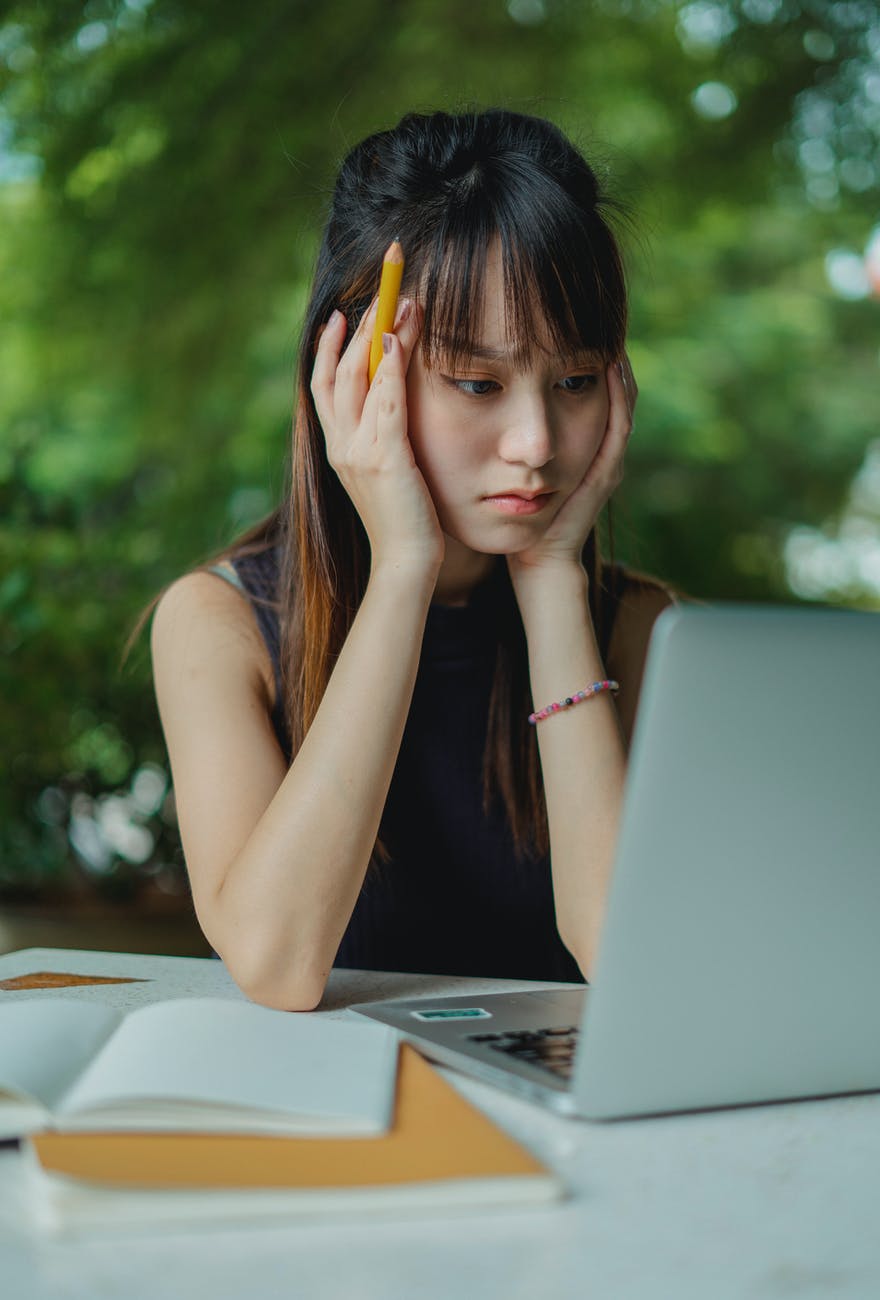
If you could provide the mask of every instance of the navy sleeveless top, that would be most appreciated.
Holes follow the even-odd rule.
[[[576,963],[562,943],[556,927],[549,859],[517,859],[509,826],[501,805],[486,814],[483,808],[482,765],[497,644],[497,630],[489,584],[481,586],[466,607],[430,606],[419,667],[407,723],[388,795],[380,833],[392,860],[369,870],[333,965],[353,968],[546,980],[581,981]],[[280,632],[276,610],[270,606],[277,583],[277,551],[234,559],[233,566],[252,605],[275,671],[276,697],[273,721],[281,748],[290,759],[290,742],[281,705]]]

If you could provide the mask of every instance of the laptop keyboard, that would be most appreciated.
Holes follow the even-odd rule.
[[[549,1071],[567,1080],[571,1077],[578,1034],[578,1026],[469,1035],[469,1041],[485,1044],[491,1048]]]

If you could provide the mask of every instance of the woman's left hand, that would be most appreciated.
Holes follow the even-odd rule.
[[[531,548],[506,556],[512,578],[527,571],[575,562],[580,564],[582,549],[604,506],[622,480],[624,455],[633,426],[633,416],[638,390],[628,356],[620,362],[609,364],[606,371],[609,399],[609,409],[606,427],[600,446],[584,477],[562,506],[547,530]]]

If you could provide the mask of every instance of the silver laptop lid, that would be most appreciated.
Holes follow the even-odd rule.
[[[880,615],[811,609],[724,606],[676,608],[663,614],[655,627],[635,735],[616,865],[575,1074],[576,1109],[600,1117],[880,1088]]]

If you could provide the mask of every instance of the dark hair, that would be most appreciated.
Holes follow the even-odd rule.
[[[407,254],[403,291],[424,304],[424,324],[421,341],[427,364],[440,350],[456,361],[473,350],[479,325],[480,283],[491,244],[500,242],[508,323],[520,361],[536,346],[534,302],[541,303],[553,348],[573,353],[593,349],[612,361],[622,354],[626,329],[626,290],[617,244],[601,211],[603,204],[595,174],[557,128],[544,120],[492,109],[481,114],[406,116],[396,128],[371,136],[351,151],[340,169],[319,256],[303,341],[311,340],[336,306],[344,311],[353,327],[373,297],[384,252],[391,236],[399,234]],[[304,347],[303,366],[310,370],[311,353]]]
[[[568,354],[593,349],[610,362],[623,354],[627,314],[625,281],[618,247],[605,215],[609,205],[585,159],[555,126],[540,118],[494,109],[462,114],[406,115],[395,128],[374,134],[356,146],[341,164],[320,249],[301,341],[290,492],[279,510],[226,552],[232,556],[280,544],[282,557],[277,599],[281,630],[284,707],[295,755],[310,726],[366,588],[370,561],[368,539],[354,507],[326,458],[324,438],[309,388],[318,335],[335,307],[343,311],[352,331],[376,293],[384,251],[398,237],[407,256],[403,291],[421,304],[425,316],[421,342],[427,366],[439,355],[468,356],[480,330],[481,276],[491,246],[500,245],[507,319],[516,360],[547,343]],[[493,579],[500,638],[484,763],[484,801],[501,797],[520,853],[546,853],[548,829],[534,729],[528,726],[529,684],[525,636],[504,564]],[[584,549],[593,619],[604,656],[617,595],[606,583],[593,533]],[[535,302],[542,305],[543,317],[534,320]]]

